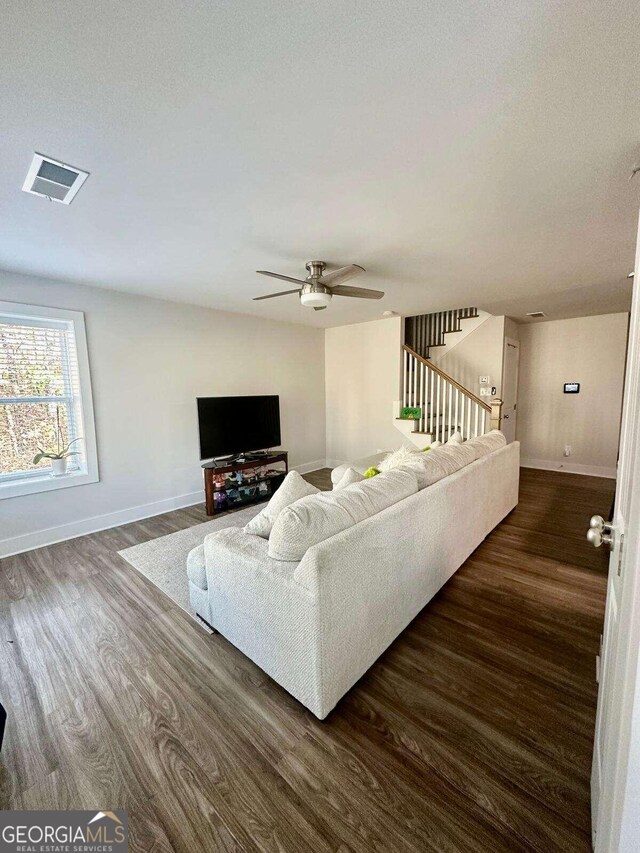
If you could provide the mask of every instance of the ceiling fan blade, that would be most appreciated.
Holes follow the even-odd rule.
[[[326,306],[314,306],[314,310],[317,311],[325,310],[328,306],[324,305]]]
[[[321,283],[326,285],[332,287],[360,274],[366,270],[362,267],[356,264],[352,264],[339,269],[322,275],[321,279]]]
[[[255,271],[260,274],[295,283],[303,285],[307,283],[306,281],[268,271],[262,270]]]
[[[376,290],[339,285],[331,289],[332,294],[342,296],[369,299],[379,299],[384,296],[384,292]]]
[[[294,289],[253,298],[253,301],[258,301],[278,297],[295,293],[300,293],[300,289]]]

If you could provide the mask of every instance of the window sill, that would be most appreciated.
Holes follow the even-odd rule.
[[[78,471],[54,477],[47,473],[40,477],[34,477],[10,482],[0,483],[0,500],[25,495],[50,491],[98,482],[99,478],[96,472]]]

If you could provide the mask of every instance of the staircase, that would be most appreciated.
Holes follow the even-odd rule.
[[[502,400],[486,402],[461,385],[434,364],[429,357],[431,348],[445,345],[444,337],[448,332],[461,332],[461,320],[479,317],[476,307],[405,318],[405,343],[402,347],[402,377],[401,398],[395,408],[395,426],[415,445],[423,447],[437,440],[445,443],[454,432],[460,432],[464,440],[483,434],[489,430],[500,427]],[[408,419],[399,417],[401,407],[412,407],[421,409],[420,418]]]
[[[461,321],[479,317],[477,307],[471,307],[409,317],[405,318],[405,327],[404,336],[405,344],[420,356],[426,359],[430,359],[430,348],[445,346],[445,334],[461,332]]]

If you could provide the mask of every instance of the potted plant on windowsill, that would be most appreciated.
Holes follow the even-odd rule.
[[[37,465],[44,459],[49,459],[51,462],[51,476],[55,477],[64,476],[67,472],[67,466],[69,457],[79,455],[79,451],[72,450],[70,449],[73,444],[81,439],[77,438],[68,443],[65,443],[60,417],[59,407],[56,407],[56,449],[45,449],[38,447],[38,452],[33,460],[33,464]]]

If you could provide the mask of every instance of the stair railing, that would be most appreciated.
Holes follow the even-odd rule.
[[[500,428],[502,400],[492,400],[490,404],[475,395],[407,345],[403,345],[403,372],[402,405],[406,407],[419,407],[422,415],[417,419],[415,432],[431,434],[432,438],[445,442],[454,432],[459,431],[464,439],[482,435],[490,429]]]

